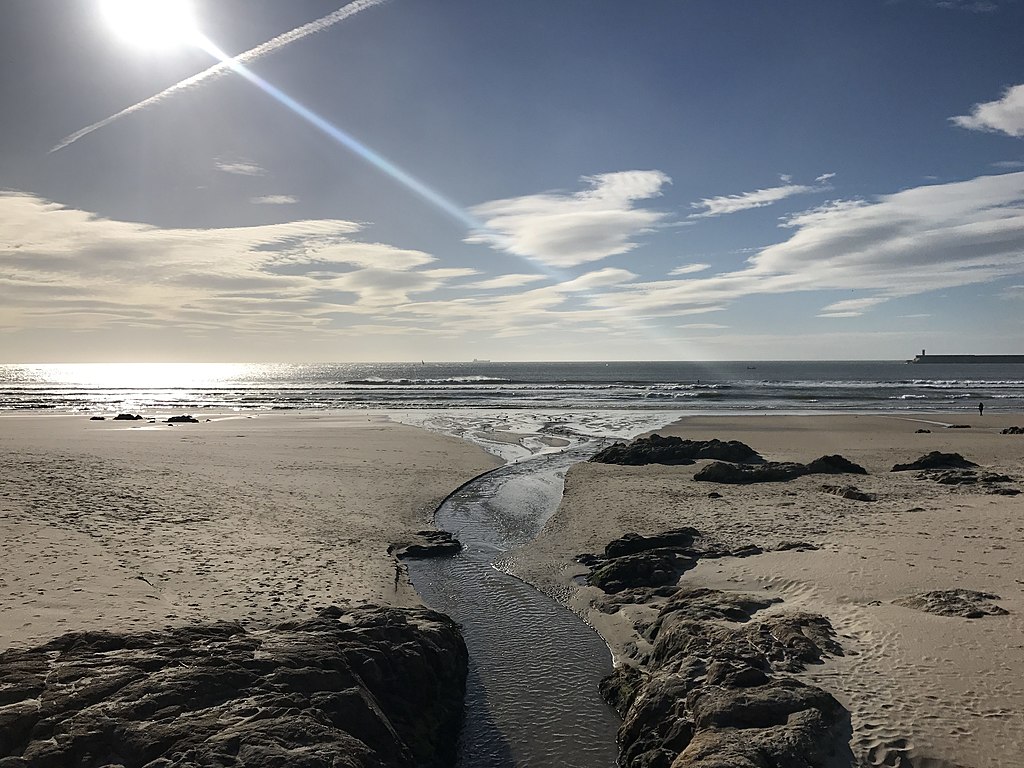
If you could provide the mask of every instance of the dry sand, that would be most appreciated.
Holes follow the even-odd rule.
[[[402,605],[417,604],[419,599],[403,578],[398,584],[387,546],[426,526],[437,503],[463,481],[501,462],[461,440],[390,422],[384,414],[362,413],[214,418],[208,422],[171,426],[141,422],[92,422],[82,416],[4,416],[0,425],[0,649],[39,642],[66,631],[84,629],[142,629],[201,620],[229,619],[275,621],[344,600]]]
[[[911,757],[916,768],[957,765],[988,768],[1024,766],[1024,497],[989,496],[975,488],[944,486],[910,472],[889,473],[893,463],[911,461],[932,450],[956,451],[984,467],[1024,480],[1024,437],[998,434],[1001,427],[1024,423],[1021,413],[956,417],[972,429],[945,429],[949,415],[915,417],[935,424],[890,416],[734,416],[686,418],[658,433],[694,439],[741,439],[770,460],[806,461],[836,452],[868,469],[869,476],[808,476],[786,483],[733,486],[692,481],[698,466],[617,466],[582,463],[568,472],[564,502],[536,542],[515,556],[513,571],[564,600],[568,595],[617,649],[632,637],[627,621],[586,610],[597,590],[575,590],[570,579],[586,571],[570,561],[577,552],[599,552],[608,541],[629,531],[649,533],[688,524],[729,544],[773,546],[783,540],[803,540],[821,547],[820,551],[768,553],[754,557],[704,561],[681,578],[688,584],[772,594],[785,600],[780,609],[803,609],[830,617],[848,654],[813,670],[808,677],[838,697],[852,711],[855,753],[864,765],[896,765],[901,756]],[[1009,615],[973,619],[944,617],[894,605],[893,600],[924,590],[963,588],[995,593]],[[852,501],[821,492],[821,484],[839,482],[878,495],[877,502]]]

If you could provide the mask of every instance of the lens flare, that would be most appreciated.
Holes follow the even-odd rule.
[[[161,49],[191,44],[197,40],[198,31],[194,9],[190,0],[101,0],[100,8],[107,23],[117,35],[132,45],[146,49]]]

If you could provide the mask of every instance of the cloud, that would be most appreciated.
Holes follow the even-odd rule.
[[[934,4],[940,8],[965,11],[975,13],[990,13],[999,10],[999,4],[993,0],[935,0]]]
[[[667,214],[635,207],[636,202],[660,196],[662,188],[672,180],[661,171],[626,171],[582,178],[588,189],[572,194],[554,192],[493,201],[472,207],[472,213],[481,218],[485,227],[466,238],[468,243],[481,243],[512,254],[529,258],[551,267],[572,267],[626,253],[637,247],[636,236],[647,232],[665,220]]]
[[[544,275],[530,274],[508,274],[473,283],[463,287],[468,289],[485,290],[496,290],[510,288],[520,287],[528,284],[546,279]]]
[[[167,229],[140,223],[109,220],[22,193],[0,193],[0,257],[6,266],[0,282],[0,301],[9,327],[84,329],[126,324],[155,327],[204,327],[239,332],[279,333],[328,326],[334,314],[385,315],[413,297],[428,294],[475,273],[473,269],[437,267],[435,258],[425,252],[351,239],[362,230],[359,223],[341,220],[304,220],[265,226],[210,229]]]
[[[694,209],[704,209],[697,213],[691,214],[690,218],[706,218],[735,213],[756,208],[764,207],[796,195],[820,191],[821,187],[787,184],[786,185],[758,190],[746,193],[706,198],[691,204]]]
[[[1006,161],[998,161],[991,164],[991,166],[997,168],[1005,170],[1013,170],[1024,169],[1024,160],[1008,160]]]
[[[868,201],[860,200],[838,201],[789,217],[782,225],[793,233],[783,242],[764,248],[749,258],[745,268],[708,277],[628,283],[594,298],[594,302],[640,316],[673,315],[689,308],[725,305],[751,295],[837,290],[862,291],[867,295],[828,307],[829,316],[855,316],[887,300],[970,284],[985,283],[1024,274],[1024,172],[974,178],[966,181],[913,188]]]
[[[886,298],[876,297],[863,297],[865,298],[852,299],[836,302],[823,308],[818,315],[820,317],[853,317],[862,315],[864,311],[885,302]]]
[[[1001,98],[994,101],[976,104],[969,115],[955,116],[949,119],[957,125],[966,129],[1000,133],[1019,138],[1024,137],[1024,84],[1008,87]]]
[[[823,183],[835,177],[837,174],[833,172],[824,173],[815,178],[815,181],[819,183]]]
[[[729,327],[725,325],[712,323],[691,323],[687,324],[682,324],[675,327],[680,329],[695,330],[712,330],[725,329]]]
[[[299,203],[299,199],[291,195],[276,194],[274,195],[269,195],[252,198],[250,202],[254,204],[269,205],[289,205]]]
[[[217,160],[214,165],[220,171],[234,175],[253,176],[261,176],[267,173],[265,169],[255,163],[244,161],[233,161]]]
[[[1002,290],[999,294],[1001,298],[1009,300],[1024,300],[1024,285],[1012,285]]]
[[[672,276],[676,276],[690,274],[704,271],[710,268],[711,264],[701,263],[692,263],[674,268],[668,274]]]

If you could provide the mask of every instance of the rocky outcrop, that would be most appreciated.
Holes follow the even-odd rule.
[[[187,414],[185,415],[181,415],[169,417],[165,422],[169,424],[188,423],[199,423],[198,419]]]
[[[966,459],[958,453],[945,453],[937,451],[933,451],[912,462],[893,465],[892,472],[916,470],[945,469],[964,469],[977,467],[977,464]]]
[[[1000,434],[1015,435],[1020,435],[1024,434],[1024,427],[1018,426],[1010,426],[1012,427],[1005,428],[1000,431]]]
[[[397,544],[393,544],[388,547],[388,553],[392,555],[397,559],[418,558],[426,559],[431,558],[452,557],[462,552],[462,544],[452,533],[442,530],[426,530],[416,532],[414,541]]]
[[[700,540],[700,534],[695,528],[686,527],[646,536],[635,533],[628,533],[605,546],[604,555],[580,554],[575,559],[591,569],[586,582],[609,594],[614,594],[627,590],[633,590],[673,585],[684,572],[694,567],[700,558],[715,558],[727,556],[743,557],[762,553],[762,549],[752,544],[730,550]]]
[[[830,455],[818,458],[807,464],[792,462],[767,462],[757,465],[738,465],[715,462],[704,467],[694,475],[694,480],[730,484],[747,484],[767,482],[782,482],[812,474],[868,474],[864,468],[838,455]]]
[[[998,595],[965,589],[951,589],[926,592],[895,600],[894,604],[943,616],[970,618],[980,618],[987,615],[1007,615],[1008,611],[990,601],[1001,599]]]
[[[120,413],[112,419],[118,421],[134,421],[143,420],[144,417],[142,415],[127,413]]]
[[[663,437],[655,434],[644,438],[639,438],[628,444],[617,443],[601,451],[591,458],[590,462],[625,465],[641,465],[652,464],[685,465],[692,464],[699,459],[714,459],[722,461],[742,463],[758,463],[764,460],[753,449],[741,442],[735,441],[722,441],[715,439],[704,441],[685,440],[675,436]]]
[[[0,764],[7,768],[64,768],[115,765],[131,768],[202,766],[337,768],[440,766],[452,763],[462,715],[468,655],[456,624],[446,617],[428,610],[361,607],[326,609],[313,618],[289,622],[256,632],[230,622],[127,635],[99,632],[70,633],[37,648],[0,653]]]
[[[851,764],[849,714],[828,692],[776,673],[793,673],[842,651],[826,618],[802,613],[776,613],[759,619],[755,614],[779,600],[707,589],[681,588],[669,597],[645,633],[652,646],[644,668],[621,667],[602,684],[602,694],[623,718],[619,738],[623,768],[791,768],[821,768],[835,764]]]
[[[846,499],[869,502],[877,500],[877,497],[873,494],[862,491],[854,486],[846,485],[841,486],[837,485],[823,484],[820,489],[826,493],[839,496]]]

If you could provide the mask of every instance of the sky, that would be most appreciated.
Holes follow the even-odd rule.
[[[124,8],[111,0],[0,0],[0,362],[313,362],[446,360],[702,360],[907,359],[926,347],[930,353],[1024,353],[1024,0],[360,0],[347,9],[341,0],[193,0],[198,36],[166,40],[171,23],[127,28]],[[156,11],[166,11],[176,0],[148,0]]]

